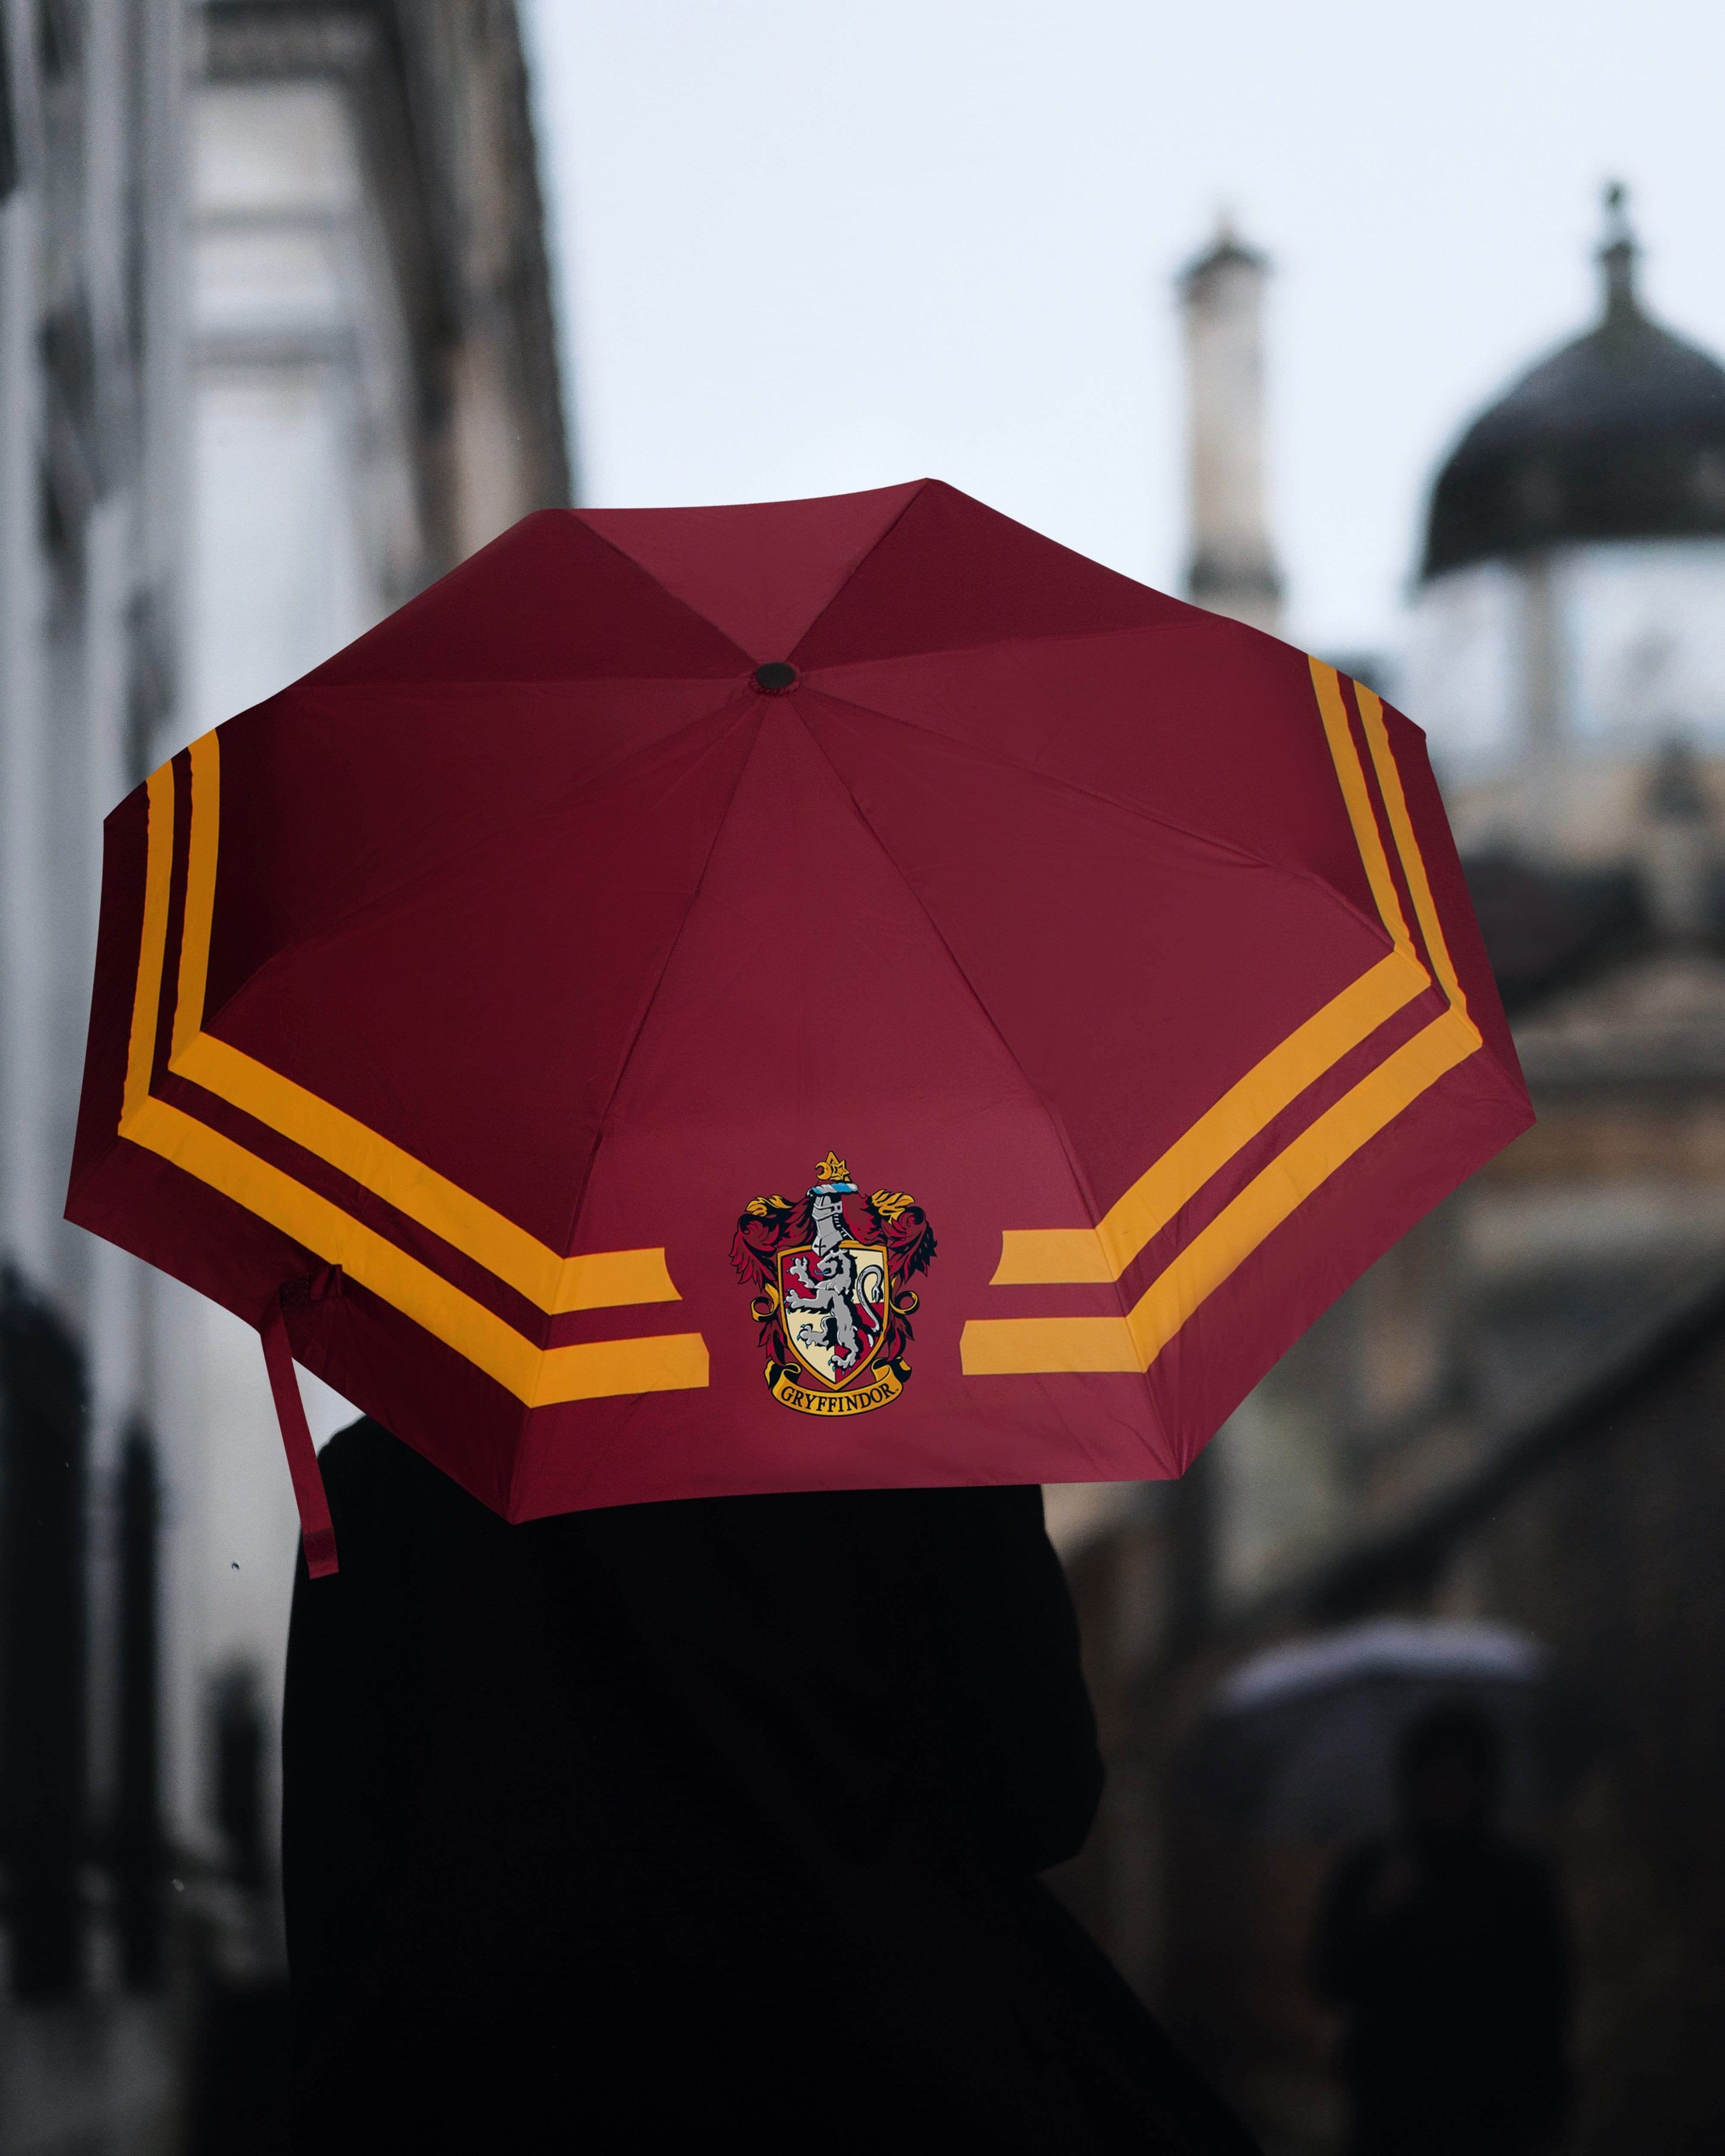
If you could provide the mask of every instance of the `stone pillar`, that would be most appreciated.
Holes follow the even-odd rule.
[[[1528,824],[1539,838],[1549,843],[1557,838],[1561,819],[1560,786],[1565,744],[1568,687],[1560,575],[1550,550],[1540,548],[1527,556],[1522,568],[1521,690],[1525,766],[1530,780]]]
[[[1707,939],[1711,930],[1714,887],[1719,868],[1720,848],[1701,760],[1689,742],[1674,737],[1662,745],[1644,788],[1642,879],[1654,927],[1668,942],[1689,942]]]
[[[1268,265],[1265,259],[1241,245],[1224,220],[1214,245],[1183,272],[1178,285],[1185,319],[1191,547],[1186,593],[1198,605],[1272,633],[1280,630],[1282,585],[1270,542],[1266,506],[1262,307]]]

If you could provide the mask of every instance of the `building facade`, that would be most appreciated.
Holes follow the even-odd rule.
[[[69,1997],[93,1974],[92,1902],[105,1899],[109,1964],[148,1982],[160,1972],[151,1917],[131,1888],[160,1867],[157,1608],[125,1652],[123,1618],[157,1562],[127,1531],[154,1506],[156,1451],[143,1420],[149,1313],[138,1270],[65,1228],[59,1219],[82,1057],[81,973],[93,948],[102,815],[134,780],[179,693],[185,422],[179,162],[187,44],[180,12],[151,0],[95,9],[8,5],[0,18],[0,99],[8,148],[0,218],[0,1827],[10,1892],[10,1990],[24,2001]],[[11,2047],[0,2072],[0,2133],[29,2066]],[[148,1693],[152,1727],[139,1732],[128,1699]]]
[[[281,1657],[297,1522],[254,1333],[59,1219],[82,1066],[105,814],[153,767],[200,732],[301,673],[526,512],[569,500],[570,477],[524,59],[510,0],[0,1],[0,1856],[8,1890],[0,2005],[0,2151],[249,2145],[239,2124],[192,2115],[180,2008],[167,2005],[191,1938],[223,1938],[262,1981],[273,1966],[267,1915],[234,1916],[236,1880],[258,1902],[253,1847],[270,1845]],[[331,1395],[313,1404],[326,1430],[344,1412]]]
[[[1398,700],[1425,726],[1539,1121],[1352,1287],[1244,1404],[1183,1484],[1096,1500],[1050,1499],[1077,1591],[1111,1773],[1104,1815],[1065,1891],[1281,2156],[1316,2156],[1344,2145],[1345,2121],[1331,2066],[1338,2032],[1309,1983],[1312,1917],[1339,1844],[1316,1830],[1230,1835],[1191,1799],[1187,1773],[1230,1671],[1278,1643],[1327,1640],[1365,1620],[1507,1625],[1543,1660],[1568,1733],[1548,1758],[1542,1804],[1524,1821],[1559,1863],[1576,1958],[1574,2149],[1583,2156],[1712,2144],[1725,2114],[1714,2030],[1725,1982],[1725,1866],[1712,1843],[1721,1795],[1718,1548],[1725,1534],[1718,1393],[1725,1269],[1725,910],[1721,905],[1725,527],[1714,475],[1725,452],[1725,369],[1648,319],[1635,287],[1634,247],[1618,192],[1609,202],[1599,325],[1526,377],[1466,433],[1432,485],[1414,634]]]
[[[150,765],[295,678],[531,510],[567,501],[571,491],[526,84],[513,5],[298,5],[287,0],[213,0],[201,11],[187,124],[186,488],[183,697],[151,743]],[[203,1435],[181,1501],[200,1584],[178,1608],[213,1666],[256,1668],[265,1715],[276,1711],[295,1513],[254,1334],[199,1296],[157,1279],[158,1418],[163,1429]],[[175,1703],[182,1724],[170,1769],[196,1778],[201,1697]],[[342,1404],[306,1379],[320,1436],[347,1416]],[[189,1780],[174,1790],[176,1816],[193,1820],[207,1810]]]

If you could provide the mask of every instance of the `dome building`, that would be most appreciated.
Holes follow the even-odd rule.
[[[1402,700],[1428,732],[1464,850],[1512,848],[1548,858],[1601,861],[1642,857],[1661,806],[1649,775],[1674,754],[1725,758],[1725,366],[1651,319],[1641,304],[1622,188],[1607,191],[1601,316],[1594,327],[1533,367],[1467,429],[1440,471],[1431,494]]]

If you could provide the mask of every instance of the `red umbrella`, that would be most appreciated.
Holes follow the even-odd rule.
[[[287,1351],[510,1518],[700,1492],[1177,1475],[1251,1385],[1349,1281],[1532,1117],[1419,732],[1366,689],[1275,640],[1143,588],[932,481],[824,501],[680,511],[546,512],[528,519],[300,683],[193,744],[109,818],[95,988],[68,1215],[209,1294],[264,1331],[307,1522],[326,1521]]]

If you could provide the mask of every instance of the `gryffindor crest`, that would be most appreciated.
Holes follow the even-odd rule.
[[[919,1298],[909,1283],[928,1267],[937,1246],[925,1215],[909,1194],[880,1188],[865,1199],[840,1158],[830,1152],[817,1168],[817,1178],[799,1201],[777,1196],[753,1198],[739,1219],[731,1258],[739,1277],[752,1291],[752,1310],[767,1354],[766,1380],[777,1399],[794,1410],[819,1415],[866,1412],[896,1399],[911,1370],[906,1355]]]

